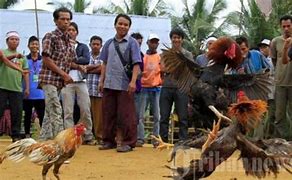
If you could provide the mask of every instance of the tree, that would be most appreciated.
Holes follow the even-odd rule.
[[[99,8],[94,11],[96,12],[109,14],[120,13],[131,14],[149,16],[162,16],[168,14],[167,11],[169,9],[166,3],[162,0],[155,1],[153,0],[127,0],[129,1],[124,0],[124,1],[123,5],[120,6],[115,4],[112,2],[111,1],[110,6],[106,7]],[[150,9],[150,4],[152,6],[153,3],[155,3],[152,9],[151,7]]]
[[[0,0],[0,9],[9,9],[7,8],[14,4],[18,2],[18,0]]]
[[[291,14],[292,10],[292,1],[280,0],[273,0],[272,5],[273,9],[269,17],[265,17],[263,13],[260,10],[255,0],[248,0],[247,6],[244,5],[243,0],[240,0],[241,6],[242,6],[241,11],[235,11],[230,13],[226,18],[225,23],[233,26],[239,29],[239,34],[248,37],[249,41],[251,47],[256,47],[259,42],[264,38],[271,39],[276,36],[280,35],[279,21],[280,17],[286,14]]]
[[[73,4],[70,2],[66,2],[54,1],[53,3],[57,8],[61,7],[65,7],[75,12],[79,12],[84,13],[85,9],[88,8],[91,3],[90,1],[84,0],[74,0],[74,4]]]
[[[215,27],[215,23],[218,18],[218,14],[223,10],[226,9],[226,4],[225,0],[216,0],[210,10],[207,9],[205,0],[197,0],[189,9],[188,0],[182,0],[184,6],[183,15],[181,18],[175,17],[172,18],[173,27],[179,27],[185,31],[186,35],[184,46],[187,49],[192,52],[196,55],[200,54],[200,48],[202,41],[210,36],[217,36],[226,35],[223,31],[222,25],[219,25],[219,27]]]

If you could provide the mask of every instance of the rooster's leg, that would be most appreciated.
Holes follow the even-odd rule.
[[[209,145],[216,139],[218,132],[220,128],[221,120],[221,119],[220,117],[217,123],[216,124],[214,120],[213,127],[212,131],[208,134],[208,137],[206,141],[203,145],[202,148],[202,152],[204,152]]]
[[[59,171],[60,168],[63,163],[64,162],[61,162],[57,161],[54,165],[53,173],[54,175],[57,179],[58,180],[60,180]]]
[[[48,171],[52,166],[54,164],[50,163],[52,164],[47,164],[43,166],[42,172],[42,176],[43,180],[46,180],[46,176]]]
[[[228,121],[230,124],[232,121],[232,120],[221,113],[212,105],[209,105],[208,108],[213,111],[218,118],[219,119],[224,119]]]
[[[171,144],[163,142],[160,136],[158,136],[158,139],[156,136],[152,135],[150,136],[160,144],[156,147],[156,148],[160,150],[166,149],[170,149],[169,148],[174,146],[174,144]]]

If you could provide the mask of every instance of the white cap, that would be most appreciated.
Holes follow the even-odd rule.
[[[152,33],[150,34],[149,35],[148,40],[156,39],[159,40],[159,38],[157,34]]]
[[[259,47],[261,45],[265,45],[270,46],[270,40],[266,39],[265,39],[260,42],[262,43],[259,43]]]
[[[15,37],[20,38],[20,37],[17,31],[10,31],[6,33],[6,39],[7,39],[14,36]]]
[[[205,41],[206,43],[206,44],[210,41],[216,41],[218,39],[214,37],[210,37]]]

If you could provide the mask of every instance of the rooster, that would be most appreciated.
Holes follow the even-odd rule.
[[[22,160],[26,157],[32,162],[38,165],[43,166],[42,173],[43,180],[46,180],[46,176],[49,169],[54,165],[53,173],[56,178],[60,180],[59,173],[59,169],[63,163],[74,155],[76,150],[82,143],[82,136],[86,129],[84,124],[80,123],[71,128],[62,131],[56,136],[54,140],[50,140],[42,142],[37,142],[31,138],[23,139],[15,142],[8,146],[0,155],[0,165],[6,158],[13,161],[18,162]]]
[[[193,115],[192,119],[201,122],[201,127],[205,129],[211,129],[213,120],[218,117],[231,121],[220,112],[227,112],[228,105],[235,100],[231,99],[229,93],[230,90],[235,91],[242,90],[246,93],[248,97],[252,97],[252,99],[258,99],[267,100],[268,96],[267,95],[270,90],[268,87],[271,83],[269,80],[269,76],[267,73],[259,74],[226,74],[226,72],[237,68],[243,61],[243,57],[241,53],[240,48],[235,41],[228,37],[221,37],[213,43],[210,48],[207,55],[209,62],[206,68],[202,68],[197,64],[183,55],[181,52],[170,49],[164,49],[162,55],[161,60],[166,72],[170,73],[170,77],[176,80],[179,89],[183,92],[189,94],[192,103]]]
[[[279,168],[282,167],[286,169],[289,173],[292,173],[288,168],[292,168],[291,160],[292,156],[292,143],[282,139],[256,140],[258,141],[249,140],[245,135],[256,127],[261,121],[263,116],[267,109],[267,105],[265,101],[259,100],[249,100],[246,96],[244,92],[240,91],[238,94],[238,102],[233,104],[229,107],[228,114],[234,121],[229,126],[219,130],[221,119],[213,126],[213,130],[207,136],[203,136],[195,141],[199,144],[193,143],[194,147],[200,146],[203,140],[202,153],[200,159],[191,160],[189,167],[185,167],[171,168],[175,173],[174,179],[181,179],[190,180],[204,178],[210,176],[215,171],[216,167],[226,160],[237,150],[241,152],[240,157],[242,160],[245,171],[247,175],[251,175],[262,178],[271,172],[276,176],[279,172]],[[173,155],[171,161],[174,157]]]

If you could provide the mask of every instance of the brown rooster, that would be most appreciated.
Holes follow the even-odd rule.
[[[207,137],[203,136],[202,139],[206,142],[202,147],[202,153],[200,159],[191,160],[189,167],[170,168],[177,174],[172,178],[177,179],[193,180],[207,177],[215,171],[216,167],[229,158],[233,154],[235,150],[239,150],[241,153],[240,157],[242,160],[246,174],[250,174],[259,178],[263,178],[266,174],[271,172],[276,176],[279,172],[279,168],[282,167],[286,169],[290,174],[292,172],[288,169],[292,167],[291,161],[292,153],[292,143],[282,139],[273,139],[253,141],[246,138],[245,134],[255,128],[261,120],[266,111],[267,105],[265,101],[259,100],[249,100],[241,90],[238,94],[238,102],[230,106],[228,114],[233,119],[233,123],[219,131],[221,119],[214,126],[212,130]],[[197,139],[198,144],[202,142]]]
[[[46,180],[46,176],[49,169],[54,165],[53,171],[54,175],[58,180],[60,179],[59,175],[59,169],[63,163],[74,155],[76,150],[82,143],[82,136],[86,129],[84,124],[80,123],[71,128],[62,131],[56,136],[54,140],[50,140],[42,142],[37,142],[31,138],[23,139],[15,142],[8,146],[0,155],[0,165],[6,158],[13,161],[18,162],[22,160],[26,157],[32,162],[38,165],[43,166],[42,173],[43,180]]]

